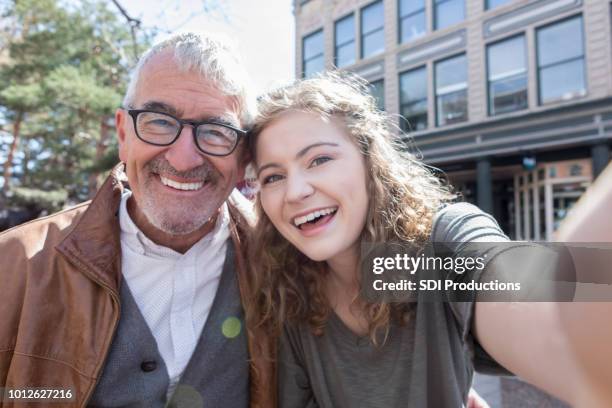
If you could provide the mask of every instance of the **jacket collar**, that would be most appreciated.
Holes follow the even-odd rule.
[[[118,211],[125,179],[124,166],[121,162],[113,168],[110,175],[98,191],[96,195],[74,228],[56,248],[61,253],[78,266],[92,279],[113,292],[117,297],[120,280],[120,230],[118,220]]]

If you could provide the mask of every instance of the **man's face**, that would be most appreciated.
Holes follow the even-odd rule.
[[[244,176],[244,165],[241,160],[243,145],[242,141],[230,156],[216,157],[204,154],[196,147],[191,126],[184,126],[178,139],[171,146],[154,146],[141,141],[136,135],[132,119],[125,110],[119,109],[116,114],[120,159],[125,162],[128,180],[135,204],[130,207],[133,211],[132,216],[136,221],[144,219],[159,231],[173,235],[187,235],[202,229],[217,212],[236,184]],[[131,109],[148,109],[168,113],[178,118],[195,121],[216,120],[240,127],[238,108],[234,99],[225,95],[215,88],[212,83],[197,73],[181,72],[173,60],[171,51],[164,51],[151,59],[143,68]]]

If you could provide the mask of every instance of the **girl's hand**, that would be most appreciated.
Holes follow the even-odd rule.
[[[468,395],[467,407],[465,408],[490,408],[490,407],[486,401],[472,388],[471,388]]]

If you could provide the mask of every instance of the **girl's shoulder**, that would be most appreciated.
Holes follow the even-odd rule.
[[[508,238],[501,229],[494,217],[472,204],[465,202],[456,202],[444,205],[439,208],[433,219],[431,238],[432,242],[454,242],[458,241],[462,242],[479,241],[507,241]]]

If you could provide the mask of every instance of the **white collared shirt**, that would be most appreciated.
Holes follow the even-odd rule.
[[[229,233],[229,213],[226,203],[222,206],[214,229],[195,244],[184,254],[156,244],[146,237],[133,222],[127,210],[127,202],[131,195],[130,190],[125,190],[120,204],[119,219],[121,232],[120,237],[122,256],[122,273],[139,308],[157,343],[158,349],[166,365],[170,381],[168,392],[170,398],[195,349],[211,308],[219,283],[225,258]]]

